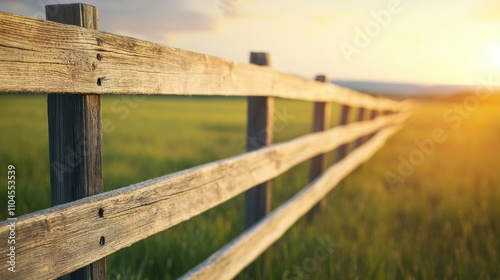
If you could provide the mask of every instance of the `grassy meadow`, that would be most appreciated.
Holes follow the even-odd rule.
[[[310,224],[303,218],[266,252],[270,272],[264,279],[500,279],[500,150],[495,147],[500,137],[500,98],[491,97],[474,103],[466,99],[422,103],[406,127],[393,137],[382,150],[348,177],[327,196],[328,208]],[[146,97],[117,97],[105,96],[103,100],[104,146],[104,184],[107,191],[244,152],[246,112],[246,101],[242,98]],[[243,194],[184,223],[150,237],[107,257],[108,279],[175,279],[203,260],[243,231]],[[16,166],[17,187],[16,192],[18,215],[50,207],[50,199],[46,96],[24,96],[0,95],[0,179],[5,183],[8,163]],[[284,141],[311,132],[312,103],[276,99],[275,142]],[[308,183],[308,161],[273,180],[273,209],[283,203]],[[337,123],[339,107],[333,106],[332,123]],[[332,244],[326,256],[317,254],[326,244]],[[6,205],[6,188],[0,192],[1,205]],[[252,279],[253,275],[243,272],[236,279]],[[431,139],[436,129],[440,131],[439,143]],[[6,206],[0,209],[0,219],[6,220]],[[415,141],[432,144],[424,151]],[[333,152],[328,160],[333,163]]]

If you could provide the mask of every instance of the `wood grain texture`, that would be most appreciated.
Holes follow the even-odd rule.
[[[328,130],[330,126],[331,110],[331,102],[314,102],[313,107],[313,115],[312,132],[318,132]],[[326,154],[324,153],[316,156],[311,159],[310,172],[310,180],[312,181],[322,173],[326,169],[327,165],[327,161]],[[312,221],[313,217],[324,209],[326,203],[324,199],[315,206],[308,217],[309,221]],[[318,75],[315,79],[316,81],[326,83],[327,79],[325,75]]]
[[[220,249],[207,259],[180,278],[184,280],[191,279],[216,280],[233,279],[237,274],[284,234],[292,225],[335,187],[339,182],[353,171],[361,164],[371,158],[384,144],[389,137],[399,130],[402,126],[391,126],[378,133],[375,137],[352,152],[345,158],[331,167],[324,173],[285,203],[277,208],[257,224]]]
[[[47,20],[59,23],[72,25],[94,30],[98,30],[98,13],[97,8],[91,5],[79,3],[74,4],[67,4],[47,5],[45,6],[46,18]]]
[[[59,205],[103,192],[101,109],[101,97],[97,95],[74,95],[48,94],[47,99],[49,138],[49,150],[51,182],[51,190],[52,206]],[[92,6],[79,3],[77,4],[53,5],[46,6],[46,18],[52,21],[79,26],[91,29],[98,29],[97,9]],[[105,259],[103,258],[60,278],[64,280],[77,280],[106,279],[106,266]]]
[[[256,97],[250,96],[247,99],[248,106],[247,113],[247,151],[253,151],[272,144],[273,134],[273,129],[274,101],[274,97],[266,97],[260,96]],[[248,229],[259,220],[269,213],[271,202],[271,181],[266,181],[248,190],[245,194],[245,225]],[[252,52],[250,58],[250,63],[261,66],[267,67],[271,66],[270,55],[266,53],[262,53]]]
[[[16,243],[21,244],[16,250],[16,276],[20,279],[45,279],[58,277],[97,260],[158,232],[169,228],[218,205],[256,185],[275,177],[301,162],[321,153],[324,153],[342,144],[390,125],[404,122],[410,116],[406,113],[397,115],[383,116],[371,121],[350,124],[344,127],[337,127],[326,131],[308,135],[241,155],[218,161],[123,188],[89,197],[19,217],[16,223]],[[0,279],[9,279],[8,262],[1,262],[0,267]],[[9,232],[8,221],[0,222],[0,236],[7,236]],[[3,245],[0,249],[0,254],[5,255],[9,252]],[[105,236],[105,245],[100,245],[100,236]]]
[[[251,96],[269,96],[301,100],[332,102],[371,109],[400,111],[402,103],[388,99],[373,97],[327,83],[320,83],[277,71],[268,67],[260,67],[256,65],[241,63],[121,36],[74,26],[61,24],[0,12],[0,92],[25,93],[141,94],[192,95]]]

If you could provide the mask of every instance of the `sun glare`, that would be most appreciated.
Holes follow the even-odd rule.
[[[484,53],[484,57],[486,60],[487,64],[493,67],[497,70],[500,70],[500,44],[493,44],[485,47]]]

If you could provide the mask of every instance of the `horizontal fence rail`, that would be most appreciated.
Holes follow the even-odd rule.
[[[26,215],[18,218],[16,222],[16,242],[23,245],[16,253],[19,267],[15,275],[27,279],[38,276],[42,278],[54,278],[65,274],[99,259],[165,229],[169,228],[224,202],[253,186],[277,176],[301,162],[318,154],[326,152],[360,137],[388,126],[403,123],[409,114],[402,114],[380,117],[371,121],[355,123],[302,137],[245,154],[140,183]],[[1,222],[0,227],[0,237],[9,234],[8,222]],[[0,268],[0,276],[6,276],[8,263],[1,263]],[[8,254],[7,248],[3,247],[0,254]],[[105,237],[105,246],[100,245],[101,237]]]
[[[50,279],[60,277],[83,267],[86,276],[72,274],[66,279],[87,279],[91,272],[94,279],[104,279],[105,256],[200,214],[236,196],[276,177],[300,163],[312,158],[311,183],[291,199],[267,215],[267,211],[247,224],[249,229],[184,275],[182,279],[231,279],[261,254],[301,217],[316,205],[321,209],[322,199],[344,178],[381,148],[389,137],[398,131],[411,115],[414,103],[408,100],[398,101],[364,94],[330,84],[323,75],[313,81],[277,71],[269,67],[269,57],[264,53],[253,53],[251,62],[259,65],[241,63],[90,29],[0,12],[0,94],[15,93],[48,94],[50,150],[56,154],[66,147],[59,139],[97,139],[93,146],[85,146],[87,153],[100,159],[100,94],[204,95],[217,96],[249,96],[248,136],[253,137],[266,130],[266,141],[257,147],[249,147],[249,152],[104,193],[58,201],[61,205],[18,217],[16,223],[16,272],[12,275],[7,262],[0,263],[0,279]],[[315,102],[313,133],[280,143],[271,144],[272,134],[273,97]],[[47,5],[47,11],[56,11],[64,6],[65,12],[48,19],[97,28],[97,8],[85,4]],[[84,182],[71,176],[52,190],[69,193]],[[341,103],[340,126],[329,128],[331,102]],[[98,175],[88,187],[102,187],[102,163],[88,168]],[[326,170],[325,153],[338,148],[338,162]],[[85,125],[67,126],[65,119],[75,119],[74,114],[86,116]],[[9,220],[0,223],[0,236],[9,236]],[[74,110],[64,102],[67,96],[76,98],[76,106],[84,111]],[[349,124],[349,115],[352,108],[358,108],[358,120]],[[8,246],[1,246],[0,253],[5,257],[9,252]],[[357,148],[347,154],[347,146],[353,142]],[[249,201],[271,202],[268,197]]]
[[[25,93],[78,93],[101,94],[146,94],[191,95],[252,96],[270,96],[310,101],[335,102],[355,107],[363,107],[369,109],[399,111],[404,104],[390,99],[374,97],[328,83],[316,82],[280,72],[268,67],[239,63],[211,56],[182,50],[131,38],[94,30],[0,12],[0,63],[4,66],[0,70],[0,92]]]
[[[328,169],[319,177],[290,199],[272,212],[257,224],[223,247],[203,262],[180,278],[184,280],[193,279],[207,280],[211,279],[215,280],[232,279],[244,268],[255,259],[279,238],[301,217],[305,214],[343,179],[364,162],[371,158],[383,145],[387,139],[399,130],[402,126],[398,125],[386,128],[381,131],[371,140],[351,153],[345,158]]]

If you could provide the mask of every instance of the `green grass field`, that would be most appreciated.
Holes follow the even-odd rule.
[[[404,129],[393,137],[375,157],[360,167],[327,196],[327,209],[310,224],[303,218],[268,250],[269,274],[265,279],[500,279],[500,161],[496,147],[500,134],[499,98],[491,97],[472,107],[464,101],[423,103]],[[107,191],[244,152],[246,112],[246,99],[133,97],[107,97],[103,97],[104,142],[104,184]],[[241,195],[176,227],[164,231],[111,255],[107,259],[108,279],[175,279],[200,262],[243,231],[243,196]],[[45,96],[8,96],[0,96],[0,180],[6,182],[7,164],[15,164],[17,171],[17,214],[24,214],[50,207],[49,168]],[[310,133],[312,105],[306,102],[276,100],[275,143]],[[306,162],[273,180],[273,208],[281,204],[308,183],[308,163]],[[435,129],[441,130],[440,143],[433,142],[434,149],[425,154],[415,142],[431,138]],[[335,244],[327,256],[316,254],[326,242]],[[402,176],[398,170],[407,160],[411,165]],[[465,112],[449,111],[464,103],[468,108]],[[6,188],[0,191],[1,205],[6,205]],[[338,107],[334,106],[332,123],[337,123]],[[6,206],[0,209],[0,219],[5,220]],[[249,279],[253,277],[243,272],[236,279]],[[386,177],[389,173],[400,176],[389,182]]]

